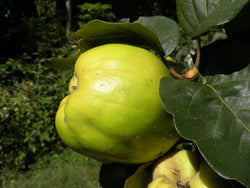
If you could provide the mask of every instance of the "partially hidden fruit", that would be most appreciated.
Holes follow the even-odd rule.
[[[69,94],[73,93],[74,90],[77,90],[77,79],[75,75],[74,74],[70,81],[68,89],[69,93]]]
[[[178,188],[177,184],[168,179],[167,179],[163,177],[160,177],[156,179],[151,182],[148,186],[148,188]]]
[[[189,187],[192,188],[230,188],[234,187],[234,186],[214,172],[210,166],[204,161],[201,165],[199,171],[190,179],[189,183]]]
[[[136,171],[130,176],[127,178],[125,183],[124,188],[145,188],[150,183],[152,174],[152,166],[154,163],[153,161],[151,162],[140,165]]]
[[[195,175],[199,168],[199,157],[197,153],[187,150],[180,150],[182,151],[177,151],[168,153],[161,159],[157,162],[153,171],[153,181],[158,180],[156,181],[160,181],[156,184],[160,184],[159,182],[166,184],[166,181],[167,182],[175,187],[180,186],[185,187],[191,178]],[[159,180],[159,178],[164,179],[164,182],[163,180]]]
[[[161,102],[159,94],[159,85],[162,77],[170,77],[168,70],[161,60],[157,56],[145,49],[129,45],[121,44],[106,44],[91,49],[83,53],[76,62],[74,75],[70,82],[69,93],[62,101],[57,112],[55,124],[59,135],[66,145],[78,152],[105,163],[113,162],[128,163],[144,163],[155,159],[167,152],[176,142],[179,138],[173,124],[172,116],[164,111]]]

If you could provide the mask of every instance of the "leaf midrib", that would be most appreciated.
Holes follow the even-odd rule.
[[[194,15],[197,21],[197,27],[192,25],[192,24],[188,22],[184,15],[181,6],[180,9],[182,14],[184,18],[188,24],[195,34],[198,32],[200,32],[200,28],[202,28],[204,24],[208,20],[210,16],[214,14],[215,11],[219,8],[220,8],[221,4],[222,4],[226,1],[224,0],[223,0],[215,6],[213,10],[209,13],[208,12],[208,2],[206,1],[205,9],[206,15],[206,17],[200,21],[198,18],[198,16],[195,9],[194,5],[194,1],[193,0],[191,1]]]
[[[233,114],[235,118],[239,120],[241,124],[244,128],[245,129],[249,132],[250,132],[250,130],[246,125],[237,115],[233,110],[223,99],[218,93],[214,87],[212,85],[206,84],[206,86],[210,88],[217,96],[220,100],[225,106],[225,107],[229,109],[229,111]]]

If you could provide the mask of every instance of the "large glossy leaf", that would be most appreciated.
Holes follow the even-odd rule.
[[[212,27],[218,25],[226,23],[233,19],[240,11],[244,5],[249,1],[247,0],[177,0],[176,3],[177,10],[177,14],[179,22],[183,28],[189,35],[193,37],[198,36],[202,34]]]
[[[206,83],[201,83],[187,82],[179,80],[175,80],[168,78],[162,78],[160,86],[160,94],[165,110],[173,115],[176,128],[181,136],[186,139],[193,140],[197,145],[202,155],[215,171],[223,177],[229,179],[235,179],[249,187],[250,185],[250,65],[242,70],[229,75],[219,75],[206,77]]]
[[[73,67],[78,56],[85,51],[94,47],[97,46],[109,43],[122,43],[129,44],[152,50],[160,56],[163,57],[165,53],[158,38],[156,34],[142,24],[138,23],[111,23],[98,20],[93,20],[88,23],[74,34],[73,37],[79,39],[79,43],[77,47],[78,54],[73,57],[63,58],[52,58],[50,62],[53,66],[60,68],[69,68]]]
[[[76,37],[82,39],[80,42],[80,51],[82,52],[92,47],[108,43],[124,43],[142,47],[144,48],[151,49],[160,55],[164,55],[164,51],[156,35],[149,29],[143,25],[139,23],[111,23],[98,20],[93,20],[87,24],[73,35]]]
[[[136,21],[139,23],[143,24],[155,33],[159,39],[164,50],[166,56],[170,54],[176,47],[179,41],[180,34],[178,25],[177,24],[175,21],[169,18],[162,16],[154,16],[152,17],[138,17],[140,18]]]

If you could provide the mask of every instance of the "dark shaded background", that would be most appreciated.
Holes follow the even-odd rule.
[[[37,14],[35,3],[35,0],[26,1],[18,0],[1,0],[0,3],[0,57],[16,57],[21,54],[25,52],[27,53],[31,52],[36,51],[36,41],[39,37],[36,32],[37,27],[34,20],[38,20],[40,19]],[[176,18],[175,9],[175,0],[169,0],[168,1],[162,0],[102,0],[104,1],[89,0],[88,2],[94,3],[98,2],[112,4],[112,11],[116,14],[117,19],[126,18],[131,18],[132,21],[137,19],[140,15],[148,16],[161,14],[172,18]],[[57,8],[56,12],[56,16],[53,21],[59,22],[65,27],[67,14],[65,4],[66,1],[56,0]],[[79,11],[77,5],[83,4],[87,1],[79,0],[71,0],[72,10],[72,30],[75,31],[78,29],[77,23]],[[34,22],[33,24],[32,19]]]

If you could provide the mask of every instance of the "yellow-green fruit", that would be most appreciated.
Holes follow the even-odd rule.
[[[230,185],[228,181],[222,178],[212,170],[212,168],[205,162],[203,162],[200,167],[200,169],[191,179],[189,183],[190,188],[230,188],[233,186],[231,185]]]
[[[161,177],[158,178],[154,180],[149,184],[147,188],[178,188],[177,184],[168,179]]]
[[[68,91],[69,89],[69,94],[70,94],[75,90],[77,89],[77,79],[75,75],[74,74],[70,81]]]
[[[108,44],[93,48],[83,53],[78,59],[75,65],[74,81],[71,81],[70,93],[60,104],[56,117],[56,127],[59,135],[66,145],[72,148],[78,152],[103,162],[142,163],[150,161],[162,155],[172,147],[179,138],[179,137],[174,127],[171,115],[166,113],[162,106],[159,94],[159,85],[162,77],[170,77],[168,70],[158,57],[145,49],[129,45],[121,44]]]
[[[172,182],[176,185],[180,185],[185,186],[192,177],[194,175],[195,175],[198,170],[199,166],[199,158],[198,154],[188,150],[180,150],[182,151],[173,152],[169,153],[165,156],[158,162],[157,162],[155,167],[153,171],[153,180],[160,178],[158,177],[162,177],[165,179],[167,179]]]

